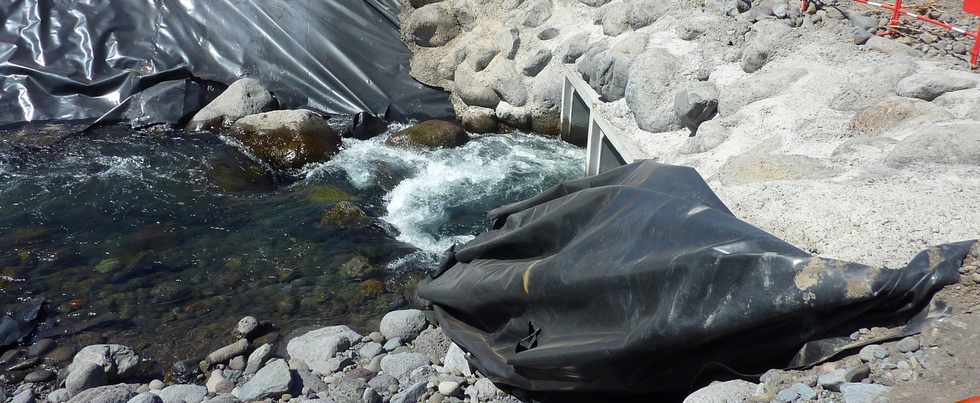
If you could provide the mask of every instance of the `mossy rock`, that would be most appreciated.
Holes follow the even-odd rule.
[[[337,203],[334,207],[324,212],[321,217],[321,225],[329,226],[348,227],[358,227],[366,225],[369,220],[368,215],[360,208],[350,201],[342,201]]]
[[[306,200],[312,203],[323,204],[335,204],[342,201],[353,201],[358,200],[358,198],[340,189],[333,186],[313,186],[307,193]]]
[[[362,298],[367,299],[375,298],[379,296],[384,293],[385,289],[385,284],[383,281],[376,279],[368,279],[370,280],[363,281],[360,285],[360,292]]]
[[[103,274],[107,274],[112,273],[123,267],[121,260],[117,258],[108,258],[100,261],[95,267],[95,271]]]
[[[355,256],[339,267],[339,273],[343,276],[350,279],[360,280],[382,276],[383,272],[372,264],[370,262],[365,256]]]
[[[276,169],[289,170],[302,168],[306,164],[325,161],[338,152],[342,143],[341,138],[329,125],[326,119],[313,112],[304,110],[286,110],[269,112],[246,116],[235,122],[232,136],[244,145],[256,156]]]
[[[275,189],[275,177],[262,165],[241,154],[228,152],[211,161],[209,165],[208,177],[224,192],[267,192]]]
[[[469,137],[463,127],[454,122],[439,120],[429,120],[395,133],[386,140],[386,145],[406,147],[419,147],[432,149],[443,148],[450,148],[462,146],[469,141]]]

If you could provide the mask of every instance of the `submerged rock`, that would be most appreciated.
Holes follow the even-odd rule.
[[[242,154],[237,152],[225,152],[210,161],[208,175],[211,181],[221,190],[227,192],[265,192],[275,190],[275,178],[266,167]]]
[[[259,158],[277,169],[298,169],[309,163],[325,161],[338,152],[341,145],[341,138],[328,124],[327,120],[313,112],[305,110],[288,110],[268,112],[244,117],[235,122],[232,136],[240,142]]]
[[[195,131],[215,128],[228,125],[245,116],[269,111],[278,108],[278,103],[273,95],[257,80],[249,78],[243,78],[233,83],[219,96],[193,116],[187,126],[189,130]]]
[[[376,277],[382,274],[381,270],[371,264],[367,258],[363,256],[355,256],[342,265],[339,270],[340,274],[347,278],[361,280]]]
[[[463,128],[456,123],[442,120],[429,120],[406,129],[404,129],[392,135],[386,142],[386,144],[396,146],[423,147],[435,149],[436,148],[451,148],[461,146],[469,141],[469,137]]]
[[[358,228],[362,227],[370,222],[369,217],[360,207],[348,201],[341,201],[331,208],[327,210],[322,214],[320,222],[322,226],[332,226],[344,228]]]

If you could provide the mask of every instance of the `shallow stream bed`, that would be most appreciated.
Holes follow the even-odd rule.
[[[10,312],[32,296],[48,299],[51,317],[39,330],[39,336],[60,338],[59,342],[79,345],[106,341],[130,345],[164,364],[205,354],[223,341],[238,319],[248,314],[280,325],[283,332],[310,325],[349,324],[372,327],[380,314],[409,302],[411,284],[432,266],[443,250],[484,230],[487,209],[529,197],[559,182],[582,174],[584,152],[557,140],[524,134],[478,136],[461,148],[417,152],[384,146],[385,135],[367,141],[345,139],[344,150],[330,161],[294,172],[270,174],[234,143],[217,135],[135,131],[122,127],[109,127],[40,145],[17,141],[18,136],[0,135],[0,303]]]

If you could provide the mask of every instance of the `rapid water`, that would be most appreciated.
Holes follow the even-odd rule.
[[[523,134],[479,136],[461,148],[430,151],[398,149],[383,145],[386,135],[367,141],[345,139],[344,150],[328,162],[307,167],[298,172],[270,174],[232,142],[214,135],[189,135],[179,132],[134,132],[122,127],[108,127],[80,136],[67,137],[43,146],[17,141],[18,137],[0,133],[0,302],[9,310],[31,295],[48,298],[57,318],[44,333],[66,335],[83,343],[101,340],[109,333],[112,341],[142,347],[164,362],[208,351],[242,315],[250,314],[291,329],[315,323],[367,325],[381,313],[406,303],[406,289],[450,244],[466,241],[484,229],[486,210],[531,196],[561,181],[582,175],[584,152],[556,140]],[[349,227],[332,224],[325,218],[340,200],[348,200],[372,217],[372,225]],[[378,269],[367,275],[353,275],[341,268],[360,258]]]

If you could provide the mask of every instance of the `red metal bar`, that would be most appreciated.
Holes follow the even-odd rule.
[[[889,28],[895,30],[899,27],[901,23],[902,7],[902,0],[895,0],[895,4],[894,4],[892,9],[893,11],[891,19],[889,23]]]
[[[972,34],[975,36],[975,42],[974,46],[972,50],[971,65],[974,70],[978,67],[978,56],[980,56],[980,26],[978,26],[978,30]]]

